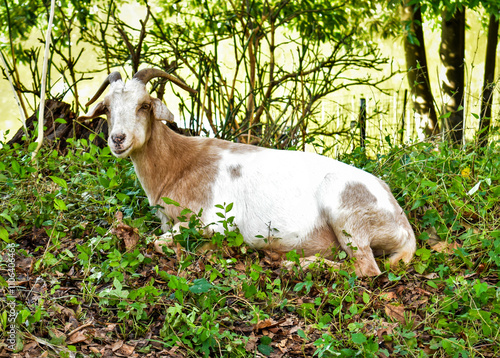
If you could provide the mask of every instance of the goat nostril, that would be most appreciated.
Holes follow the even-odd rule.
[[[111,137],[112,141],[116,144],[122,144],[125,139],[125,134],[113,134]]]

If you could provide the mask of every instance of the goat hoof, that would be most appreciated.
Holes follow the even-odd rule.
[[[163,252],[163,247],[172,248],[174,247],[174,242],[172,238],[166,238],[160,237],[160,238],[154,241],[154,247],[156,252],[158,253],[165,254],[164,250]]]

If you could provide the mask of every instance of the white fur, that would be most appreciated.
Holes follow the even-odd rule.
[[[214,182],[214,204],[234,203],[230,215],[234,216],[238,227],[249,245],[259,248],[265,248],[269,237],[278,237],[284,248],[291,250],[298,246],[305,237],[325,221],[320,215],[322,209],[333,213],[341,211],[340,195],[347,182],[363,182],[376,197],[379,210],[394,212],[394,208],[388,200],[388,194],[374,177],[359,169],[325,157],[310,153],[262,149],[264,150],[247,153],[231,153],[225,150],[221,154],[219,174]],[[215,213],[220,209],[205,208],[205,220],[211,223],[219,220]],[[242,173],[240,178],[232,178],[230,172],[232,167],[239,167]],[[216,226],[213,230],[222,231],[222,227]],[[336,183],[330,185],[331,180]]]

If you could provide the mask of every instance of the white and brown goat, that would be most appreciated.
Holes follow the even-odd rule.
[[[123,82],[118,72],[111,73],[88,104],[93,103],[109,85],[109,93],[82,118],[91,118],[105,114],[108,119],[109,133],[108,144],[115,157],[130,157],[151,205],[163,206],[162,214],[163,231],[172,233],[179,229],[178,216],[181,210],[173,205],[166,205],[162,198],[167,197],[196,212],[203,208],[202,221],[211,224],[208,230],[223,232],[215,204],[233,203],[232,215],[247,244],[257,249],[268,249],[284,253],[294,249],[305,257],[316,255],[331,258],[333,247],[339,247],[355,258],[356,273],[360,276],[377,275],[381,272],[374,258],[377,255],[389,254],[392,267],[402,260],[407,263],[411,260],[416,249],[415,236],[405,214],[383,181],[360,169],[317,154],[269,149],[210,138],[180,136],[168,128],[162,121],[173,121],[173,115],[159,99],[151,97],[146,88],[148,81],[156,77],[167,78],[188,91],[194,91],[175,77],[157,69],[145,69],[136,73],[130,81]]]

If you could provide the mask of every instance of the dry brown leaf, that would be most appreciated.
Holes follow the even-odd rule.
[[[429,236],[429,237],[428,241],[431,246],[437,243],[441,240],[438,234],[437,235],[437,231],[434,227],[430,227],[425,230],[425,231]]]
[[[124,344],[120,347],[119,352],[125,355],[131,355],[133,354],[135,349],[135,345],[133,346],[126,344]]]
[[[440,252],[440,253],[453,254],[454,250],[457,248],[461,247],[461,245],[455,242],[451,243],[449,243],[445,241],[441,241],[436,244],[430,247],[435,251]]]
[[[83,331],[78,331],[71,335],[66,343],[69,344],[74,344],[82,342],[86,340],[87,338],[88,337],[84,334],[85,332],[85,330],[81,330]]]
[[[101,351],[96,347],[92,346],[88,348],[95,354],[101,354]]]
[[[380,342],[384,341],[383,340],[383,336],[385,335],[389,335],[388,336],[392,335],[394,328],[399,324],[397,323],[390,323],[383,321],[381,324],[381,326],[378,330],[377,328],[376,334]]]
[[[123,221],[123,213],[121,211],[117,211],[115,214],[115,219],[118,224],[122,223]]]
[[[112,229],[112,233],[114,234],[124,241],[125,247],[127,251],[131,251],[136,247],[139,240],[138,230],[137,228],[133,228],[123,223],[119,223],[116,228]]]
[[[396,299],[397,297],[396,293],[391,291],[392,292],[385,292],[379,296],[381,297],[381,298],[387,301],[391,301]]]
[[[111,348],[113,352],[115,352],[121,348],[123,346],[124,342],[123,340],[120,340],[116,342],[111,345],[110,348]]]
[[[433,273],[430,273],[426,275],[422,276],[425,277],[425,278],[430,280],[438,278],[440,276],[436,273],[432,272]]]
[[[400,305],[401,306],[396,306],[391,304],[387,304],[385,307],[385,313],[392,319],[404,325],[406,322],[404,315],[404,306]]]
[[[247,267],[243,262],[239,261],[239,263],[238,261],[234,267],[237,271],[241,272],[245,272]]]
[[[415,290],[416,290],[418,294],[423,295],[431,296],[432,294],[429,292],[419,287],[416,287]]]
[[[113,323],[109,323],[109,325],[108,323],[105,329],[105,330],[109,332],[113,331],[116,328],[117,324]]]
[[[269,319],[262,320],[257,323],[254,328],[256,331],[267,328],[273,327],[278,325],[280,323],[272,319],[268,318]]]
[[[247,343],[245,347],[246,351],[250,352],[254,352],[257,346],[257,344],[258,338],[254,335],[256,334],[252,333],[249,338]]]

